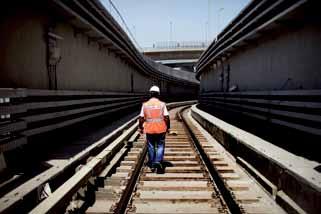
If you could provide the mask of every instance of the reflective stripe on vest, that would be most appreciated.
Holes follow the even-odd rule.
[[[148,118],[144,121],[149,122],[160,122],[164,120],[160,118],[153,119],[149,118]]]
[[[165,123],[163,113],[164,115],[164,109],[165,105],[164,103],[159,101],[158,99],[152,98],[143,105],[144,114],[145,120],[144,127],[145,133],[154,134],[162,133],[166,132],[167,127]]]

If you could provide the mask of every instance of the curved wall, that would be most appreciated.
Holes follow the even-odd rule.
[[[188,90],[181,90],[183,93],[197,95],[198,83],[195,78],[184,74],[189,72],[165,71],[164,76],[172,76],[178,80],[182,75],[182,81],[169,80],[160,76],[155,76],[142,69],[136,65],[130,60],[119,50],[111,44],[106,44],[102,42],[94,28],[80,28],[74,27],[87,22],[68,14],[56,5],[41,3],[35,6],[22,3],[17,5],[13,2],[1,16],[0,30],[7,33],[1,34],[0,45],[0,68],[1,72],[0,79],[0,88],[20,88],[43,89],[70,90],[110,91],[125,92],[146,92],[152,84],[158,84],[162,87],[164,95],[167,93],[168,85],[184,88],[189,85]],[[48,29],[59,37],[56,41],[56,45],[59,49],[60,59],[53,72],[47,67],[48,45]],[[154,68],[152,64],[145,62],[149,67],[162,73],[162,69]],[[49,85],[56,84],[54,88]]]
[[[229,84],[221,82],[221,73],[223,69],[220,63],[210,70],[204,72],[201,76],[201,91],[221,91],[222,87],[222,83],[224,84],[223,89],[228,89],[234,85],[237,85],[240,91],[279,90],[292,90],[303,89],[307,90],[316,89],[321,89],[321,81],[320,74],[321,62],[319,58],[321,47],[320,38],[321,40],[321,25],[317,24],[307,24],[299,29],[291,30],[284,29],[276,35],[268,34],[238,51],[231,54],[228,60],[223,61],[224,73],[223,77],[226,81],[227,71],[227,66],[229,66]]]

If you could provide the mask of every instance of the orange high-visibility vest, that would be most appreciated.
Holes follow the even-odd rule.
[[[145,133],[150,134],[157,134],[166,132],[167,128],[166,123],[165,123],[163,114],[164,114],[165,103],[162,102],[157,99],[153,98],[143,104],[144,118],[145,118],[144,129]]]

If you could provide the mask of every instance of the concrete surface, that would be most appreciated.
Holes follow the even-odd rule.
[[[306,212],[317,213],[321,208],[321,174],[313,168],[317,167],[320,163],[302,158],[286,151],[256,136],[244,131],[221,120],[205,112],[200,110],[196,106],[192,106],[192,116],[226,148],[235,156],[239,156],[241,157],[251,164],[267,178],[276,185],[278,189],[283,191],[293,200],[303,208]]]
[[[228,151],[208,132],[193,118],[190,110],[186,115],[190,123],[197,128],[193,130],[197,140],[206,155],[217,172],[219,176],[223,179],[225,188],[227,188],[235,198],[240,205],[240,206],[244,208],[244,213],[273,213],[277,214],[286,213],[274,200],[274,199],[260,184],[255,177],[251,175],[240,165],[238,163],[237,159]],[[219,182],[216,183],[219,187]]]

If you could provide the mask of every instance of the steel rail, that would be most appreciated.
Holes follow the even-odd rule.
[[[26,182],[12,191],[3,196],[0,200],[0,213],[11,213],[18,210],[23,210],[21,206],[24,206],[25,200],[28,199],[30,204],[30,197],[36,194],[37,189],[48,182],[50,183],[57,182],[56,179],[61,177],[62,175],[73,171],[83,162],[88,158],[96,154],[98,150],[102,150],[107,144],[111,142],[122,134],[124,130],[128,129],[137,119],[137,117],[135,117],[129,121],[95,143],[91,146],[86,149],[72,158],[64,165],[60,166],[52,167],[40,174]],[[59,182],[65,182],[63,180]]]
[[[147,143],[145,143],[144,147],[143,145],[143,150],[141,153],[137,163],[130,179],[128,182],[127,186],[120,199],[118,203],[116,208],[114,210],[115,213],[124,213],[126,209],[131,196],[135,186],[141,170],[143,166],[145,158],[146,158],[147,150]]]
[[[11,213],[21,209],[25,199],[30,197],[41,185],[51,182],[63,174],[75,170],[84,160],[97,154],[97,152],[104,150],[104,146],[109,144],[110,148],[117,148],[117,151],[121,150],[120,144],[124,145],[124,141],[129,138],[132,133],[137,129],[137,125],[132,124],[138,119],[135,116],[134,118],[94,144],[90,147],[73,158],[65,166],[59,167],[53,167],[28,181],[0,199],[0,213]],[[54,192],[58,191],[55,195],[49,197],[56,199],[44,200],[34,208],[36,209],[40,205],[49,212],[55,208],[61,207],[65,203],[65,199],[69,198],[79,190],[77,182],[72,182],[73,178],[69,178],[66,182],[69,182],[68,185],[58,187]],[[89,181],[91,177],[87,174],[94,171],[88,169],[91,167],[99,167],[105,163],[99,159],[104,159],[103,154],[98,158],[94,158],[94,160],[87,163],[88,167],[86,167],[81,171],[80,169],[76,174],[78,175],[74,178],[80,183],[81,181],[83,184]],[[183,105],[191,105],[196,103],[196,101],[187,101],[185,102],[176,102],[167,104],[168,109],[174,108]],[[116,150],[110,151],[108,158],[114,157]],[[98,171],[94,177],[99,177]],[[59,192],[61,195],[56,197]],[[59,199],[60,196],[64,198]]]
[[[169,174],[162,175],[156,175],[156,182],[170,180],[168,187],[154,187],[148,186],[143,189],[146,181],[154,181],[154,174],[149,172],[147,168],[143,166],[147,148],[146,144],[136,131],[137,123],[128,129],[118,138],[84,166],[71,178],[61,186],[50,196],[31,211],[31,213],[52,213],[63,212],[72,199],[74,195],[78,193],[98,176],[103,179],[117,166],[116,172],[106,179],[104,188],[98,189],[96,199],[100,201],[96,208],[91,207],[85,212],[90,213],[104,213],[108,212],[121,213],[133,213],[140,212],[145,209],[150,213],[154,202],[158,203],[157,197],[152,196],[158,191],[162,191],[160,198],[165,204],[170,200],[169,206],[159,207],[160,210],[167,210],[175,208],[175,200],[182,202],[177,209],[186,210],[182,205],[190,200],[196,200],[196,205],[201,202],[210,206],[202,209],[205,213],[212,212],[216,209],[217,213],[245,213],[249,211],[255,212],[264,209],[269,210],[273,213],[284,213],[262,189],[262,193],[252,196],[250,190],[260,187],[253,182],[249,182],[252,178],[245,173],[246,182],[235,175],[230,174],[241,173],[235,168],[230,168],[231,161],[217,157],[219,150],[206,139],[199,129],[190,119],[187,113],[190,103],[185,103],[185,105],[174,110],[171,115],[175,129],[180,130],[180,136],[168,136],[167,147],[171,150],[164,159],[175,160],[186,160],[194,162],[193,166],[182,162],[178,166],[184,167],[168,168]],[[121,160],[126,152],[124,139],[129,139],[137,147],[128,147],[128,156]],[[179,180],[199,183],[195,186],[185,185],[182,190]],[[184,198],[194,191],[199,191],[195,199]],[[227,179],[226,175],[231,176],[232,180],[237,182],[231,185]],[[82,210],[88,208],[88,204],[84,206],[85,201],[78,208]],[[107,159],[112,161],[105,169]],[[205,182],[211,182],[204,186],[199,185]],[[247,194],[239,195],[240,191]],[[170,191],[167,197],[165,191]],[[151,203],[145,207],[144,203]]]
[[[199,194],[207,191],[212,192],[211,197],[206,199],[204,198],[198,198],[196,195],[195,199],[190,199],[186,198],[181,200],[192,203],[190,205],[192,206],[193,204],[197,206],[197,203],[207,203],[212,205],[204,209],[208,209],[206,213],[214,211],[213,209],[218,209],[218,213],[230,213],[226,208],[226,204],[219,191],[216,185],[214,180],[210,177],[209,179],[212,186],[208,183],[206,188],[201,190]],[[137,206],[135,202],[136,200],[139,203],[148,203],[148,201],[143,201],[145,200],[138,195],[143,194],[137,191],[143,190],[145,181],[153,181],[152,177],[148,177],[152,180],[145,180],[147,175],[146,173],[150,171],[142,168],[139,176],[140,180],[136,185],[135,191],[132,193],[131,202],[126,202],[127,208],[127,213],[136,213]],[[208,180],[207,176],[206,176],[209,172],[203,161],[203,157],[201,155],[198,151],[192,140],[191,143],[188,147],[184,147],[183,151],[187,149],[194,152],[195,156],[195,160],[199,162],[197,168],[199,167],[202,174],[202,179]],[[191,106],[187,105],[176,109],[177,112],[172,117],[174,123],[173,124],[174,126],[178,125],[174,122],[177,121],[179,124],[182,120],[182,116],[183,112]],[[182,177],[177,177],[177,179],[182,179],[181,181],[191,181],[188,179],[198,182],[198,178],[188,177],[184,178],[184,173],[180,176]],[[172,208],[175,207],[176,202],[174,198],[173,199],[169,193],[167,201],[170,201],[168,205],[169,206],[173,205]],[[169,191],[173,190],[177,188],[181,188],[184,190],[184,187],[180,187],[180,182],[177,180],[177,187],[171,190],[174,186],[169,186],[164,188],[164,191],[167,187]],[[189,169],[187,166],[183,172],[193,174],[193,169]],[[170,145],[166,147],[172,148],[170,144],[174,143],[173,139],[168,139],[166,143]],[[196,187],[189,186],[189,188],[185,191],[192,190],[198,191]],[[187,138],[191,139],[190,133],[186,133],[185,131],[182,131]],[[166,172],[160,181],[166,181]],[[163,210],[163,207],[158,207],[155,205],[154,209]],[[155,199],[152,199],[157,201],[157,193],[155,193]],[[184,123],[183,127],[186,128],[187,124]],[[169,177],[168,179],[169,183],[172,181]],[[162,196],[160,200],[166,200]],[[142,210],[139,210],[138,213],[143,212]],[[194,204],[193,200],[198,201]],[[165,160],[167,160],[166,157],[166,151],[165,154]],[[159,190],[163,187],[159,186]],[[149,190],[153,193],[154,195],[153,190]],[[170,212],[173,213],[174,209]],[[148,188],[144,191],[148,191]],[[179,204],[179,198],[177,202]],[[163,213],[167,213],[164,210]],[[156,187],[155,191],[158,190]],[[184,194],[184,191],[181,192]],[[175,130],[178,128],[174,128]],[[205,166],[205,168],[202,167]],[[163,206],[166,207],[166,205]]]
[[[195,133],[193,132],[191,124],[186,117],[186,109],[182,109],[184,110],[180,113],[180,118],[181,118],[185,126],[188,131],[188,133],[193,142],[195,146],[195,147],[199,153],[202,160],[206,166],[212,178],[212,180],[216,185],[221,193],[223,198],[227,205],[231,213],[235,214],[239,214],[243,213],[242,210],[241,206],[239,204],[235,199],[235,198],[232,193],[227,187],[224,183],[224,181],[220,176],[213,166],[212,162],[206,154],[199,141],[195,135]]]
[[[137,130],[138,126],[138,122],[137,122],[128,129],[124,131],[122,135],[120,136],[95,157],[94,157],[84,166],[69,179],[61,186],[51,195],[30,212],[30,214],[47,213],[56,213],[63,209],[66,204],[72,199],[73,194],[75,194],[82,186],[87,184],[91,178],[97,177],[102,171],[104,166],[119,150],[125,146],[125,141]]]

